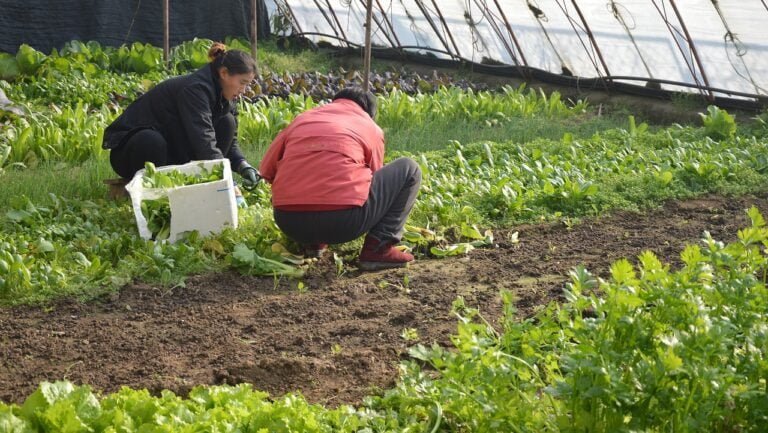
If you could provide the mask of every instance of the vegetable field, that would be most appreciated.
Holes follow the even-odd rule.
[[[320,261],[302,261],[273,223],[266,184],[246,194],[239,227],[208,238],[192,234],[174,245],[163,241],[165,209],[147,207],[146,214],[157,216],[155,241],[139,239],[128,201],[108,201],[101,179],[111,176],[106,153],[99,148],[103,128],[129,102],[158,80],[199,67],[207,41],[192,41],[176,49],[170,72],[162,68],[156,48],[140,45],[115,49],[73,42],[63,52],[46,55],[27,48],[0,58],[0,87],[16,107],[0,112],[0,337],[0,431],[134,432],[141,431],[495,432],[500,431],[625,432],[761,431],[768,422],[768,297],[766,291],[768,231],[768,129],[765,114],[735,114],[704,105],[697,124],[650,125],[628,110],[606,114],[586,101],[518,86],[490,87],[447,76],[418,76],[399,70],[379,73],[379,121],[388,139],[388,159],[408,155],[421,164],[424,182],[404,240],[418,260],[403,270],[361,273],[354,264],[360,241],[334,247]],[[338,69],[285,71],[275,62],[241,106],[239,139],[249,159],[257,162],[273,136],[299,112],[322,103],[335,87],[356,80],[354,72]],[[146,181],[158,184],[175,181],[157,176]]]

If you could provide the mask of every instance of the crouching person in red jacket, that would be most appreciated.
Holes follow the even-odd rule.
[[[320,255],[328,244],[345,243],[367,233],[359,259],[359,267],[365,271],[405,266],[414,259],[412,255],[394,248],[403,235],[405,222],[413,207],[421,181],[421,172],[417,163],[409,158],[401,158],[383,166],[384,148],[383,130],[373,121],[377,110],[375,96],[358,88],[347,88],[338,92],[330,103],[302,113],[274,139],[260,165],[260,175],[272,185],[272,200],[276,223],[287,236],[304,245],[306,255]]]

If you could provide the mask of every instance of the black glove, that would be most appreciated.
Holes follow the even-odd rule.
[[[242,185],[246,190],[250,191],[256,188],[261,179],[261,177],[256,169],[249,165],[244,165],[240,170],[240,174],[243,179]]]

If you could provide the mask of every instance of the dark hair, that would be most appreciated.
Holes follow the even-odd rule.
[[[208,56],[214,69],[217,70],[222,67],[226,67],[231,75],[255,73],[256,69],[255,62],[251,55],[243,51],[237,50],[228,50],[225,44],[215,42],[208,51]]]
[[[365,92],[362,88],[356,87],[348,87],[337,92],[332,99],[334,101],[338,99],[348,99],[357,103],[365,112],[369,114],[371,118],[375,118],[377,110],[376,96],[371,92]]]

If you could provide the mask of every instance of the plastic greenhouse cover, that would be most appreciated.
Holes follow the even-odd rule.
[[[762,95],[768,94],[768,3],[764,0],[456,0],[373,0],[372,44],[382,46],[401,46],[418,52],[420,47],[434,49],[433,54],[443,58],[458,57],[478,63],[489,59],[511,65],[521,64],[555,73],[569,72],[576,76],[587,78],[612,77],[632,77],[660,79]],[[300,30],[315,42],[326,41],[336,45],[344,45],[335,35],[343,35],[347,41],[361,46],[364,42],[365,0],[274,0],[266,2],[272,16],[278,11],[278,6],[292,11]],[[686,90],[675,86],[663,85],[669,90]],[[593,34],[594,42],[590,40],[587,29]],[[634,84],[645,84],[634,80],[627,80]]]

